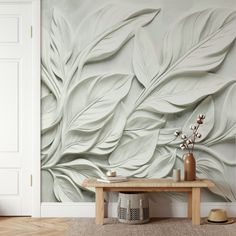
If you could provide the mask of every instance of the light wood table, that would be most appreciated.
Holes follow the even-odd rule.
[[[113,183],[103,183],[99,182],[95,179],[85,179],[82,185],[85,187],[95,187],[96,191],[96,224],[103,224],[104,216],[104,192],[121,192],[119,191],[131,192],[135,191],[140,192],[188,192],[188,214],[187,212],[188,217],[192,218],[192,224],[196,225],[200,225],[200,214],[201,188],[207,188],[214,187],[214,183],[212,181],[204,179],[199,179],[195,181],[185,181],[175,182],[171,179],[145,179],[140,178],[136,179],[129,179],[125,182]]]

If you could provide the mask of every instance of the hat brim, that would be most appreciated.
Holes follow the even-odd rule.
[[[217,222],[209,221],[208,218],[205,218],[204,222],[208,224],[216,225],[220,225],[231,224],[235,222],[234,219],[229,219],[225,222]]]

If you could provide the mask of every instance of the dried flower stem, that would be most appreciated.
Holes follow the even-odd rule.
[[[195,142],[197,134],[197,131],[200,125],[199,123],[197,126],[197,127],[193,133],[193,139],[192,152],[193,153]]]
[[[199,128],[200,125],[203,124],[203,120],[205,119],[205,115],[201,114],[198,117],[195,125],[191,125],[192,134],[191,135],[187,137],[187,135],[183,133],[179,130],[176,130],[175,132],[175,136],[177,137],[182,133],[181,137],[183,141],[181,145],[180,143],[180,147],[182,150],[187,149],[189,154],[194,152],[194,147],[196,139],[197,138],[201,138],[201,134],[197,132]],[[192,145],[191,147],[189,146]]]

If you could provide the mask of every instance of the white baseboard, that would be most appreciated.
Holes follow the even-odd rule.
[[[41,203],[41,217],[94,217],[95,215],[95,203],[93,202],[73,203],[54,203],[48,202],[46,203]]]
[[[75,203],[52,203],[41,203],[41,217],[95,217],[95,202]],[[150,204],[150,217],[186,217],[187,211],[187,203],[178,202],[172,203],[167,205],[163,204],[160,205],[151,203]],[[236,202],[231,203],[227,202],[201,202],[201,217],[206,217],[211,209],[216,208],[221,208],[226,210],[229,217],[236,217]],[[105,216],[112,217],[117,217],[117,203],[109,203],[108,206],[105,203]]]

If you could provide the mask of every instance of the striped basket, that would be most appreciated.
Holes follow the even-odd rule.
[[[138,224],[147,223],[149,220],[149,202],[148,195],[147,193],[127,192],[121,192],[119,193],[118,204],[118,210],[117,208],[119,222],[131,224]]]

